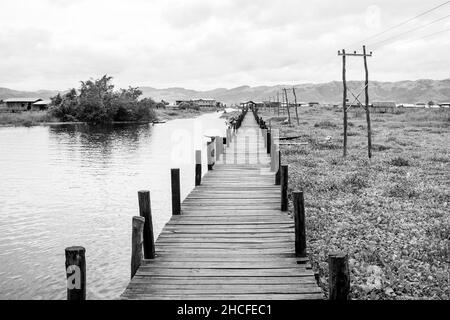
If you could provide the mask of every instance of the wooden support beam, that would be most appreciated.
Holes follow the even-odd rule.
[[[132,242],[131,265],[131,278],[133,278],[141,264],[143,257],[143,252],[142,247],[144,227],[146,218],[138,216],[140,217],[134,216],[132,222]]]
[[[215,146],[213,139],[212,141],[207,142],[207,158],[208,164],[207,162],[208,167],[208,171],[213,170],[213,167],[215,163],[215,150],[214,146]]]
[[[201,185],[202,171],[202,163],[201,154],[201,150],[196,150],[195,158],[196,162],[195,167],[195,186],[197,186]]]
[[[145,218],[144,230],[143,237],[144,251],[144,255],[145,259],[155,259],[155,248],[153,228],[152,219],[151,208],[150,191],[143,190],[138,192],[138,199],[140,216]]]
[[[288,209],[288,165],[282,165],[281,168],[281,211],[287,211]]]
[[[280,185],[281,183],[281,152],[278,147],[276,152],[275,150],[276,156],[276,164],[275,185]]]
[[[296,257],[304,258],[307,257],[306,248],[306,235],[305,218],[304,197],[303,192],[296,191],[293,194],[294,213],[295,231],[295,247]]]
[[[350,279],[348,261],[348,255],[345,253],[329,253],[329,300],[348,300],[350,291]]]
[[[172,201],[172,214],[175,215],[180,215],[181,213],[181,208],[180,181],[180,169],[171,169],[171,181]]]
[[[76,246],[72,247],[65,248],[65,262],[67,282],[67,300],[86,300],[86,271],[85,248],[80,246]]]

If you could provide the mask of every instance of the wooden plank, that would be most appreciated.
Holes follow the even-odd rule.
[[[261,261],[257,262],[229,261],[156,261],[152,262],[148,261],[144,263],[143,262],[142,266],[149,266],[153,268],[160,268],[193,269],[197,268],[220,269],[283,269],[296,267],[296,262],[287,263],[284,261]]]
[[[194,276],[190,277],[150,276],[136,276],[132,279],[134,284],[159,284],[174,285],[178,286],[188,284],[218,285],[223,284],[233,285],[238,284],[277,284],[275,285],[290,284],[316,283],[315,277],[309,276],[283,277],[232,277],[234,278],[226,277],[200,277]]]
[[[206,277],[210,276],[219,277],[217,276],[228,277],[257,277],[264,276],[281,277],[313,275],[311,271],[303,270],[297,267],[278,269],[221,269],[217,268],[213,269],[201,268],[184,269],[164,268],[155,268],[148,266],[141,266],[136,274],[142,276],[146,275],[159,276],[189,276],[193,275]]]
[[[216,294],[212,293],[206,294],[168,294],[162,295],[158,293],[156,294],[144,294],[126,293],[122,295],[122,299],[159,300],[236,300],[240,301],[244,300],[323,300],[324,298],[322,294]]]

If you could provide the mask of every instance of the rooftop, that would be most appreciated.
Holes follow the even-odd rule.
[[[28,103],[30,102],[32,103],[43,100],[39,98],[10,98],[3,101],[6,103],[11,103],[16,102],[20,103],[23,102]]]

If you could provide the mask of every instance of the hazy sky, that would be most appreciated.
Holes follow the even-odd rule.
[[[325,82],[341,79],[341,59],[337,57],[337,49],[361,50],[361,43],[356,43],[446,1],[443,0],[374,0],[318,1],[232,0],[224,1],[212,0],[160,1],[138,0],[0,0],[0,86],[21,90],[78,88],[79,81],[107,73],[114,77],[117,86],[151,86],[159,88],[179,86],[194,89],[228,88],[243,85],[262,85]],[[393,31],[367,41],[368,50],[374,50],[374,56],[369,59],[370,78],[374,80],[387,81],[424,78],[441,79],[450,78],[450,31],[422,39],[426,35],[450,28],[450,17],[425,27],[420,27],[450,14],[450,3],[439,9]],[[363,79],[362,58],[351,58],[348,65],[350,79]],[[377,42],[415,28],[419,29],[381,44],[373,46]]]

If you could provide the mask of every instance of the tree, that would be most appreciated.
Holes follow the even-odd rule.
[[[63,121],[83,121],[92,124],[98,124],[109,123],[115,121],[150,121],[156,118],[153,108],[156,106],[155,102],[149,98],[138,100],[143,92],[136,87],[131,87],[114,92],[114,86],[111,82],[113,78],[106,75],[96,80],[81,81],[81,85],[79,91],[79,95],[75,89],[73,89],[63,96],[59,94],[52,98],[53,114]]]

